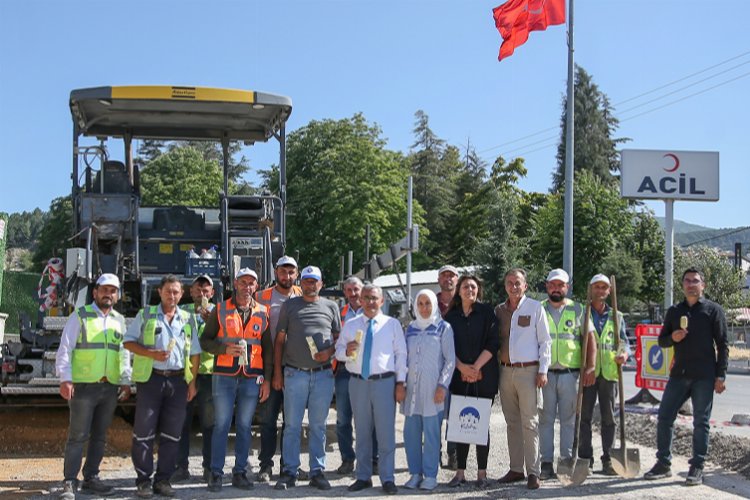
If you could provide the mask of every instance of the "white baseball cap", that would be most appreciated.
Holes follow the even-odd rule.
[[[195,284],[198,280],[203,279],[207,281],[212,286],[213,286],[213,282],[212,278],[209,275],[205,274],[200,274],[202,275],[197,276],[192,280],[191,284]]]
[[[569,274],[563,269],[558,268],[550,271],[547,277],[546,281],[549,282],[554,280],[558,280],[564,283],[569,283]]]
[[[256,281],[258,280],[258,276],[256,272],[253,270],[247,267],[243,268],[242,268],[235,274],[235,279],[239,279],[241,277],[246,276],[250,276],[254,277]]]
[[[451,272],[457,276],[459,275],[458,269],[455,267],[451,265],[443,265],[438,271],[438,275],[439,275],[446,271],[450,271]]]
[[[118,277],[114,274],[108,273],[104,273],[97,279],[96,284],[98,286],[108,285],[116,287],[119,291],[120,287],[120,281]]]
[[[295,267],[295,268],[299,267],[295,259],[289,256],[286,256],[286,255],[279,258],[276,264],[276,268],[286,265],[290,265]]]
[[[301,279],[312,278],[318,280],[322,280],[322,275],[321,271],[318,267],[314,266],[307,266],[302,270],[301,275]]]
[[[591,280],[590,281],[590,285],[592,285],[598,282],[603,282],[607,284],[610,287],[611,283],[609,279],[606,275],[600,273],[593,276]]]

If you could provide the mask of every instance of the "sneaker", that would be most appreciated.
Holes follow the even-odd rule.
[[[339,474],[346,475],[353,473],[355,469],[355,464],[354,460],[344,460],[341,465],[337,468],[336,472]]]
[[[168,480],[161,480],[154,483],[153,488],[153,492],[158,495],[168,497],[175,497],[175,492]]]
[[[309,485],[314,487],[320,490],[331,490],[331,483],[327,480],[322,472],[321,472],[312,476],[309,481]]]
[[[248,490],[254,488],[253,482],[248,479],[247,474],[243,472],[244,473],[237,473],[233,474],[232,481],[232,486],[239,489]]]
[[[691,465],[686,479],[686,486],[692,486],[699,485],[703,483],[703,468]]]
[[[421,475],[419,474],[412,474],[409,479],[404,485],[404,488],[411,489],[416,489],[420,486],[422,479]]]
[[[296,478],[290,474],[284,471],[276,483],[273,489],[280,490],[286,490],[296,486]]]
[[[178,483],[190,480],[191,479],[191,475],[188,469],[183,467],[177,467],[174,472],[170,478],[170,483]]]
[[[392,481],[387,481],[383,483],[381,488],[383,492],[384,493],[388,495],[393,495],[397,494],[398,490],[394,482]]]
[[[648,480],[652,480],[670,477],[672,475],[670,466],[665,464],[660,461],[656,461],[658,462],[644,475],[644,479]]]
[[[114,488],[106,484],[97,476],[93,476],[85,480],[81,483],[80,492],[92,495],[109,496],[114,494]]]
[[[209,480],[207,482],[208,490],[212,492],[221,492],[223,484],[222,483],[223,479],[223,475],[218,473],[211,473]]]
[[[59,498],[62,500],[75,500],[76,486],[76,482],[73,480],[67,480],[63,482],[63,487],[60,494]]]
[[[297,480],[304,481],[309,480],[309,476],[308,472],[300,468],[297,473]]]
[[[541,480],[547,480],[556,478],[556,473],[555,475],[553,464],[550,462],[541,462],[541,470],[539,478]]]
[[[152,498],[153,492],[152,486],[150,481],[144,481],[137,484],[136,487],[136,496],[140,498]]]
[[[266,466],[261,466],[256,476],[256,481],[264,483],[268,482],[271,480],[273,468],[269,465],[264,465]]]
[[[419,489],[422,490],[431,491],[435,489],[438,485],[438,482],[436,478],[429,477],[425,477],[420,483],[419,485]]]

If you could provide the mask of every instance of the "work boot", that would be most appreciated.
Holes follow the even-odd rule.
[[[259,482],[265,483],[270,481],[272,476],[272,466],[268,465],[263,465],[265,466],[261,466],[256,476],[256,480]]]
[[[541,471],[539,479],[546,480],[553,479],[557,477],[554,471],[553,463],[549,462],[541,462]]]
[[[168,497],[175,497],[175,492],[168,480],[161,480],[153,484],[153,492],[158,495]]]
[[[223,479],[223,475],[218,473],[211,473],[210,477],[207,483],[208,490],[212,492],[221,492],[223,484],[222,483]]]
[[[336,473],[343,475],[347,475],[353,473],[355,469],[354,460],[344,460],[341,465],[337,468]]]
[[[191,479],[191,475],[188,469],[183,467],[177,467],[169,480],[173,483],[178,483],[190,480]]]
[[[248,490],[254,487],[253,483],[247,477],[246,473],[234,473],[232,480],[232,486],[239,489]]]
[[[104,496],[109,496],[114,494],[114,487],[107,485],[97,476],[93,476],[82,481],[80,490],[83,493]]]
[[[76,482],[73,480],[67,480],[63,482],[63,487],[60,494],[59,498],[62,500],[75,500],[76,486]]]
[[[150,480],[148,480],[137,484],[136,492],[136,496],[140,498],[153,498],[153,491],[152,486]]]

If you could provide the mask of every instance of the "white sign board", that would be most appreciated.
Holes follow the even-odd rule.
[[[719,201],[719,152],[711,152],[661,150],[621,150],[621,195],[626,198],[647,199],[667,199],[705,201]]]

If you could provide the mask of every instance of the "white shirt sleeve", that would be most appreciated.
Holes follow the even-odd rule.
[[[80,331],[80,321],[77,312],[73,312],[69,317],[62,332],[60,343],[56,356],[56,373],[61,382],[68,382],[72,381],[72,353],[75,348]]]
[[[403,330],[399,322],[392,318],[389,322],[393,331],[393,344],[396,378],[396,382],[405,382],[408,370],[407,365],[407,349]]]
[[[551,362],[551,348],[552,342],[549,330],[547,315],[541,304],[537,307],[535,320],[536,324],[537,341],[539,350],[538,352],[539,360],[539,373],[546,374]]]

